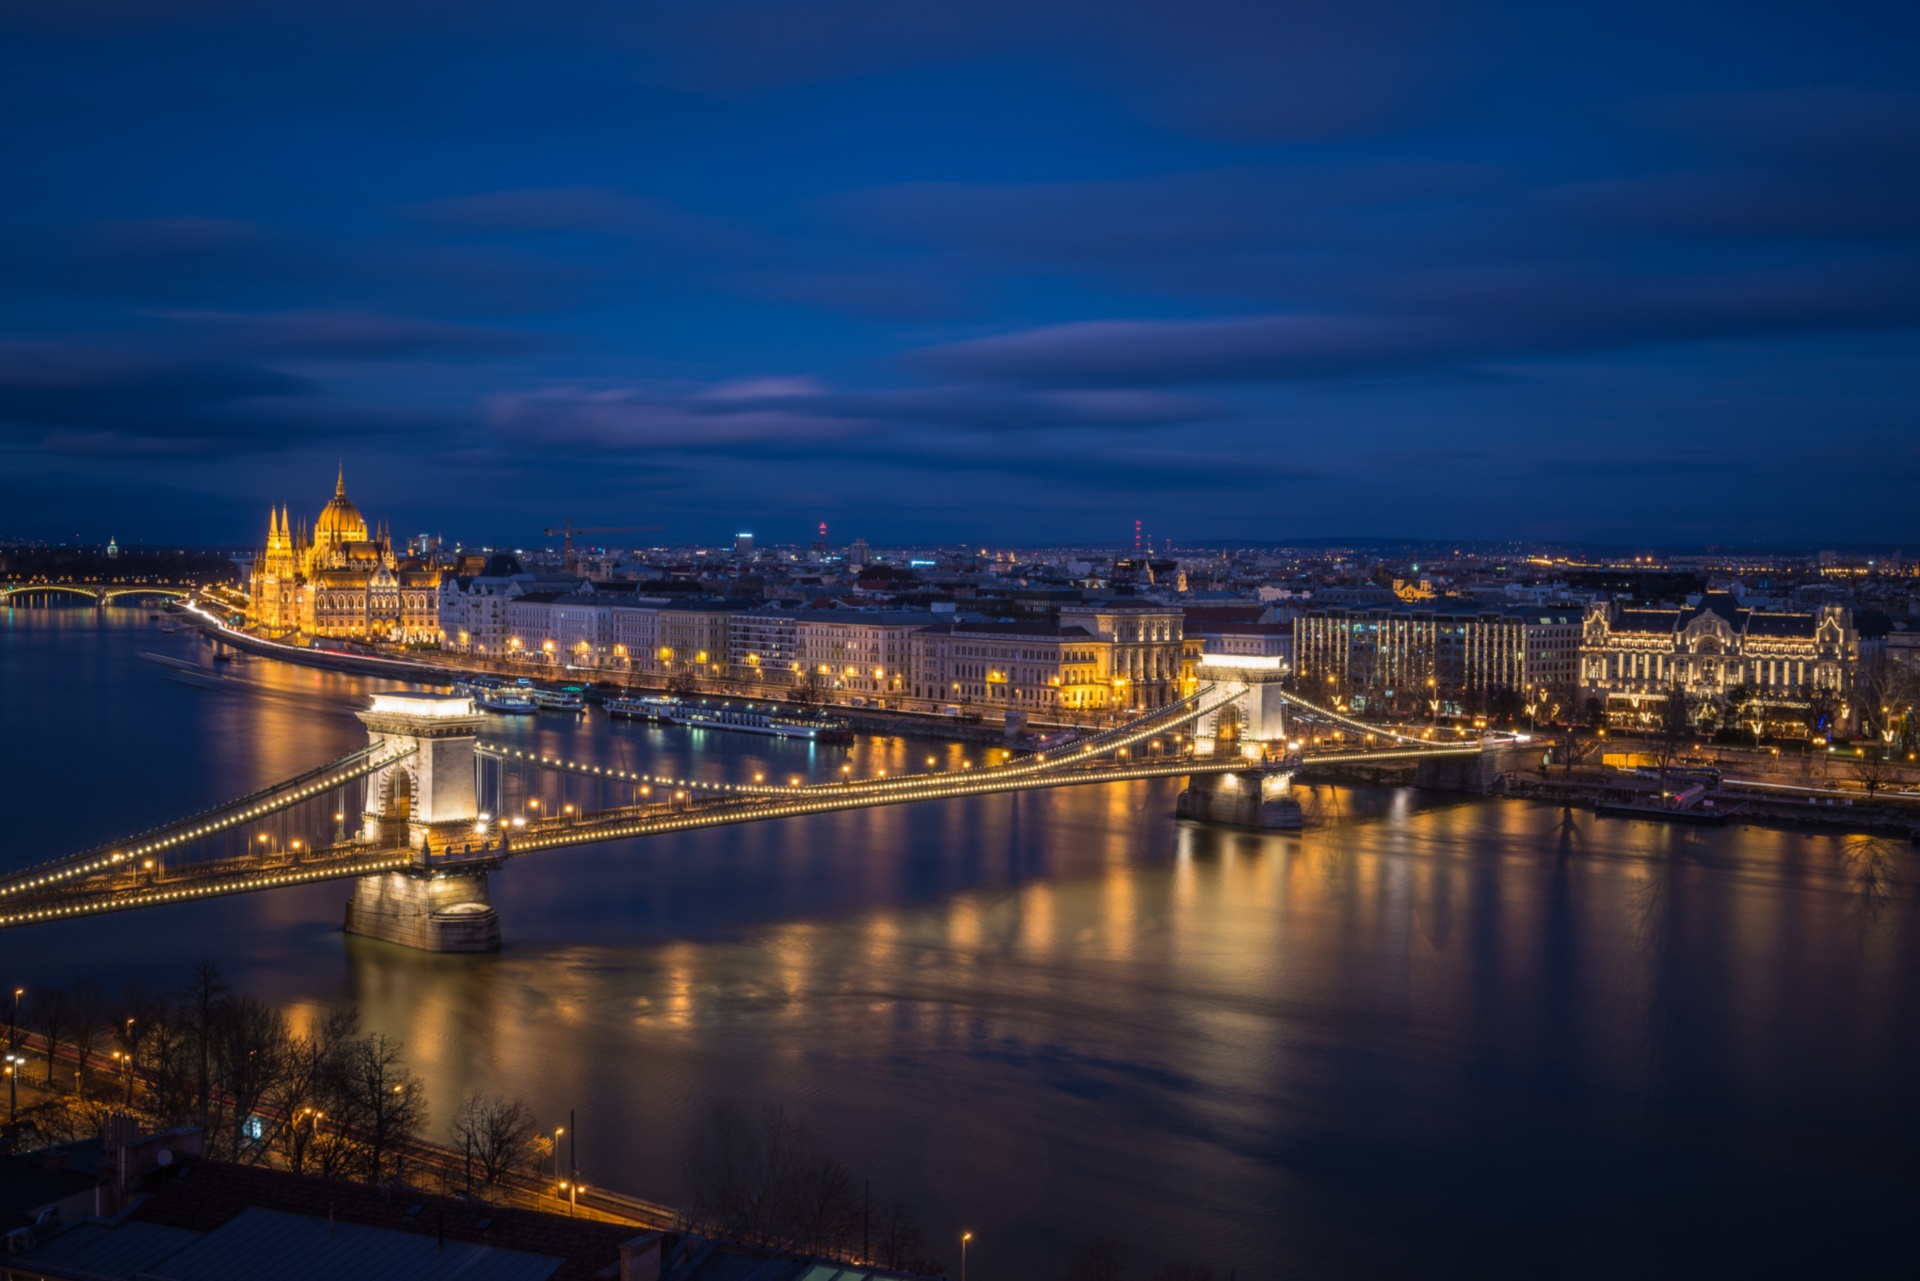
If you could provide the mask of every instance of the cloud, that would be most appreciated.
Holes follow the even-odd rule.
[[[278,452],[323,440],[391,436],[421,441],[455,425],[445,416],[388,407],[358,405],[330,396],[310,380],[264,364],[174,357],[143,351],[91,346],[18,343],[0,346],[0,435],[32,441],[51,453],[103,455],[130,454],[152,456]]]
[[[822,413],[790,410],[756,397],[705,399],[695,396],[678,398],[631,388],[596,390],[561,387],[530,393],[492,396],[486,404],[486,417],[501,437],[521,445],[601,449],[619,451],[649,449],[706,449],[766,442],[827,442],[861,434],[869,427],[858,421],[830,418]]]
[[[257,313],[213,312],[162,312],[161,317],[180,326],[185,340],[209,344],[231,352],[284,357],[318,357],[352,360],[390,360],[425,355],[442,356],[459,355],[478,356],[538,352],[558,345],[550,335],[355,311],[316,311]]]
[[[1163,125],[1210,137],[1255,141],[1318,139],[1372,129],[1411,110],[1421,97],[1461,73],[1460,38],[1475,22],[1462,8],[1417,0],[1310,0],[1279,6],[1259,0],[1158,0],[1117,6],[1084,0],[1025,3],[991,0],[958,6],[889,4],[882,0],[825,0],[811,4],[758,0],[752,3],[692,6],[659,16],[652,25],[662,53],[653,74],[686,85],[733,95],[968,63],[1040,60]]]
[[[1094,429],[1156,429],[1217,419],[1226,411],[1211,402],[1149,390],[1072,388],[1019,391],[959,385],[883,391],[837,391],[812,378],[762,378],[689,389],[560,387],[489,397],[486,418],[503,437],[524,445],[586,447],[614,450],[647,449],[723,450],[744,445],[814,448],[911,429],[932,428],[980,435]]]
[[[470,231],[540,234],[565,234],[644,239],[734,255],[757,252],[765,248],[763,237],[742,224],[702,215],[681,207],[614,186],[584,185],[503,190],[443,198],[412,206],[414,216],[440,227]]]
[[[914,362],[953,376],[1046,384],[1143,385],[1275,380],[1400,370],[1462,354],[1465,344],[1434,322],[1348,316],[1275,315],[1188,320],[1115,320],[1075,322],[938,346],[914,354]]]
[[[0,348],[0,422],[61,427],[162,427],[230,404],[305,395],[311,388],[305,380],[267,366],[236,363],[175,363],[126,352],[36,344],[16,344]]]

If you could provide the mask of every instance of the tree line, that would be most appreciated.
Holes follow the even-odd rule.
[[[943,1275],[944,1265],[929,1255],[926,1239],[906,1207],[893,1199],[875,1205],[868,1185],[836,1158],[806,1123],[776,1104],[755,1112],[733,1101],[717,1103],[696,1127],[683,1161],[687,1198],[681,1213],[690,1231],[782,1250],[845,1259],[866,1259],[881,1266],[930,1275]]]
[[[15,1000],[9,1015],[9,1052],[18,1052],[21,1034],[33,1034],[45,1054],[46,1100],[22,1114],[51,1142],[97,1135],[107,1114],[131,1111],[152,1129],[198,1126],[209,1158],[378,1183],[403,1180],[431,1117],[423,1081],[406,1067],[402,1044],[378,1032],[363,1032],[357,1008],[347,1004],[323,1012],[298,1031],[276,1007],[232,989],[211,963],[202,962],[185,985],[172,991],[130,986],[111,999],[91,984],[34,990]],[[451,1180],[488,1188],[537,1166],[545,1151],[531,1109],[522,1101],[477,1094],[462,1101],[451,1122],[454,1145],[467,1159]]]

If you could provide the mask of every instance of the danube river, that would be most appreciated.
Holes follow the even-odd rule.
[[[210,956],[235,984],[304,1016],[331,1002],[357,1001],[369,1026],[402,1040],[442,1122],[467,1090],[522,1094],[552,1126],[576,1111],[583,1177],[664,1202],[681,1194],[680,1156],[694,1118],[716,1100],[777,1101],[809,1120],[882,1199],[905,1201],[954,1265],[960,1229],[975,1231],[969,1275],[1023,1281],[1058,1276],[1076,1241],[1118,1241],[1137,1281],[1179,1259],[1239,1277],[1912,1274],[1920,1261],[1906,1218],[1920,1188],[1920,938],[1913,849],[1887,843],[1755,830],[1681,831],[1541,807],[1398,792],[1326,792],[1311,800],[1322,821],[1302,835],[1259,835],[1191,827],[1169,817],[1177,785],[1136,783],[878,810],[530,856],[496,878],[506,950],[483,958],[424,955],[340,933],[345,884],[330,884],[0,934],[0,980],[172,984]],[[179,815],[339,755],[365,741],[352,712],[379,683],[250,658],[218,671],[194,634],[163,634],[142,610],[0,611],[0,730],[7,864],[27,863]],[[491,724],[487,734],[605,764],[714,777],[909,768],[960,749],[882,738],[841,750],[546,715]],[[141,657],[147,652],[201,663],[200,676]]]

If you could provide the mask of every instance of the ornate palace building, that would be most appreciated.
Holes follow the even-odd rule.
[[[1827,729],[1846,734],[1855,719],[1854,696],[1861,644],[1849,609],[1832,604],[1810,612],[1774,612],[1743,607],[1728,593],[1708,592],[1691,606],[1660,608],[1627,607],[1602,601],[1588,607],[1580,649],[1584,691],[1604,706],[1609,723],[1627,729],[1655,723],[1669,694],[1677,688],[1694,700],[1701,718],[1717,716],[1744,724],[1757,734]]]
[[[285,508],[271,514],[267,545],[255,558],[250,585],[250,623],[267,633],[405,641],[438,640],[439,571],[421,560],[396,556],[388,532],[373,532],[345,493],[343,469],[334,494],[308,532],[294,524]]]

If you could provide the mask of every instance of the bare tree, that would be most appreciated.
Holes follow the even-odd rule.
[[[292,1040],[283,1014],[253,997],[227,997],[216,1007],[210,1039],[213,1068],[218,1082],[207,1139],[235,1161],[256,1157],[266,1149],[268,1138],[264,1122],[255,1115],[291,1066]],[[221,1115],[230,1106],[230,1115]]]
[[[856,1242],[862,1211],[857,1181],[841,1163],[822,1150],[811,1148],[793,1166],[792,1177],[784,1196],[791,1246],[813,1255],[840,1255]]]
[[[331,1075],[334,1107],[326,1110],[338,1117],[339,1131],[358,1143],[358,1170],[368,1183],[378,1183],[390,1176],[398,1177],[404,1144],[417,1137],[429,1119],[424,1082],[409,1073],[401,1057],[402,1046],[377,1032],[348,1044]]]
[[[697,1131],[685,1162],[690,1193],[686,1213],[693,1229],[776,1248],[804,1249],[821,1254],[845,1253],[852,1243],[859,1214],[857,1183],[849,1172],[822,1149],[806,1125],[777,1104],[756,1115],[728,1101],[713,1108]]]
[[[1563,766],[1563,775],[1570,777],[1576,764],[1584,761],[1592,756],[1602,743],[1599,739],[1580,736],[1575,725],[1569,724],[1560,728],[1556,737],[1555,751]]]
[[[203,959],[196,966],[193,978],[181,995],[177,1021],[184,1048],[191,1053],[185,1065],[190,1074],[194,1089],[195,1114],[203,1128],[208,1127],[213,1077],[213,1041],[215,1034],[215,1023],[221,1003],[230,995],[230,990],[211,960]]]
[[[1898,781],[1899,767],[1884,755],[1872,755],[1863,749],[1860,755],[1850,762],[1851,772],[1862,785],[1870,800],[1880,789]]]
[[[84,1091],[86,1074],[92,1057],[98,1048],[105,1028],[105,1004],[97,988],[83,981],[74,988],[70,999],[71,1021],[70,1039],[77,1056],[75,1079],[77,1091]]]
[[[290,1168],[300,1173],[315,1155],[339,1155],[338,1147],[322,1140],[329,1089],[345,1047],[359,1035],[358,1009],[348,1006],[331,1009],[319,1018],[306,1034],[289,1037],[281,1073],[267,1093],[268,1109],[279,1116],[274,1129],[264,1138],[278,1149]],[[325,1173],[335,1173],[331,1163]]]
[[[1819,735],[1824,731],[1830,735],[1836,727],[1834,723],[1840,710],[1840,701],[1833,689],[1815,688],[1809,692],[1807,719],[1807,727],[1810,734]]]
[[[1694,721],[1698,702],[1681,687],[1675,685],[1668,692],[1660,707],[1659,718],[1654,727],[1653,738],[1659,767],[1663,772],[1670,767],[1681,752],[1693,743],[1696,727]]]
[[[1154,1281],[1213,1281],[1214,1273],[1210,1267],[1187,1261],[1169,1264],[1156,1275]]]
[[[509,1174],[530,1164],[535,1152],[535,1140],[541,1136],[532,1111],[523,1100],[471,1094],[463,1102],[452,1123],[452,1136],[477,1166],[484,1186],[490,1188],[496,1186]]]
[[[1109,1240],[1082,1243],[1076,1250],[1067,1272],[1067,1281],[1120,1281],[1124,1274],[1121,1254],[1118,1244]]]
[[[803,705],[816,705],[826,701],[826,680],[816,669],[802,673],[786,696],[788,702]]]
[[[55,1063],[63,1034],[68,1030],[71,1018],[71,1000],[62,989],[34,993],[29,1012],[31,1022],[42,1037],[47,1058],[46,1085],[50,1090],[53,1084]]]
[[[884,1209],[876,1226],[877,1232],[872,1241],[873,1261],[892,1269],[919,1272],[926,1275],[937,1275],[942,1269],[926,1257],[925,1237],[905,1206],[894,1201]]]

